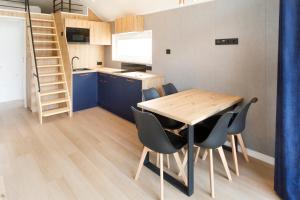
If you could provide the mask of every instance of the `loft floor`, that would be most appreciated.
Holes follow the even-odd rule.
[[[22,102],[0,103],[0,192],[4,192],[7,200],[42,200],[46,199],[65,200],[69,199],[96,200],[106,199],[110,200],[117,199],[139,200],[154,199],[159,199],[160,189],[160,178],[147,169],[143,167],[139,181],[133,180],[140,156],[142,147],[138,139],[134,125],[100,108],[96,108],[80,112],[74,114],[73,118],[63,117],[50,118],[41,126],[35,115],[22,107]],[[240,177],[235,176],[232,171],[233,183],[228,182],[217,153],[215,155],[215,177],[216,199],[233,199],[240,200],[267,199],[278,199],[273,191],[273,167],[254,159],[247,165],[241,155],[239,155]],[[165,200],[179,200],[210,199],[209,186],[208,161],[199,160],[195,169],[195,194],[191,197],[187,197],[165,181]],[[231,169],[233,166],[231,156],[228,152],[226,156]],[[173,158],[171,156],[171,166],[175,166]]]

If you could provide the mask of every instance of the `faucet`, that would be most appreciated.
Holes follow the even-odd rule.
[[[79,60],[79,57],[75,56],[72,58],[72,60],[71,65],[72,63],[72,68],[74,71],[74,61],[75,59]]]

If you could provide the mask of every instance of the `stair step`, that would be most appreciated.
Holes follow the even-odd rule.
[[[54,22],[54,20],[44,19],[35,18],[31,18],[32,21],[47,22]]]
[[[64,108],[50,109],[52,110],[43,111],[42,114],[43,117],[47,117],[52,116],[57,114],[61,114],[64,113],[69,112],[69,108],[67,107],[62,107]]]
[[[44,49],[34,49],[37,51],[59,51],[59,49],[51,48],[53,49],[49,48],[48,49],[46,48]]]
[[[47,100],[41,103],[42,106],[46,106],[60,103],[64,103],[68,101],[68,99],[66,98],[59,98],[57,99]]]
[[[60,90],[56,90],[44,91],[40,92],[40,96],[45,96],[57,94],[66,93],[66,90],[64,89],[58,89]]]
[[[63,81],[55,81],[57,82],[53,82],[41,83],[40,84],[41,87],[45,86],[58,85],[66,83]]]
[[[63,66],[59,64],[57,65],[39,65],[36,67],[40,68],[44,68],[57,67],[61,67]]]
[[[32,18],[36,18],[41,19],[41,16],[43,20],[44,19],[54,20],[54,18],[53,14],[48,14],[40,13],[36,13],[32,12],[31,14]]]
[[[49,41],[45,40],[47,41],[37,40],[33,42],[36,43],[58,43],[58,41]]]
[[[34,36],[56,36],[56,34],[52,33],[33,33]]]
[[[46,73],[42,74],[44,73],[41,74],[40,72],[39,76],[42,77],[55,76],[63,75],[65,73]]]
[[[58,56],[50,56],[48,57],[36,57],[37,60],[50,59],[59,59],[62,57]]]
[[[45,26],[39,26],[33,25],[32,28],[46,29],[55,29],[55,27]]]

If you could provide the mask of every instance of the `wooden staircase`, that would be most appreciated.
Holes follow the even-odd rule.
[[[32,68],[35,75],[35,82],[37,101],[39,113],[39,118],[41,125],[43,122],[43,118],[65,113],[68,113],[71,118],[72,112],[70,99],[62,57],[61,49],[58,40],[58,34],[56,28],[56,24],[53,15],[48,15],[42,18],[37,15],[31,14],[31,17],[28,17],[28,34],[30,35],[32,29],[31,45],[32,62],[37,65]],[[31,30],[30,27],[30,18],[31,20]]]

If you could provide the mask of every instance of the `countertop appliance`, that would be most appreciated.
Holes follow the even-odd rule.
[[[66,30],[66,34],[68,43],[89,43],[90,41],[90,31],[89,29],[81,28],[77,28],[67,27]]]
[[[149,66],[144,65],[140,64],[126,63],[121,63],[121,69],[125,70],[120,73],[132,72],[136,72],[137,71],[142,72],[146,72],[146,70],[151,70],[151,67]]]

